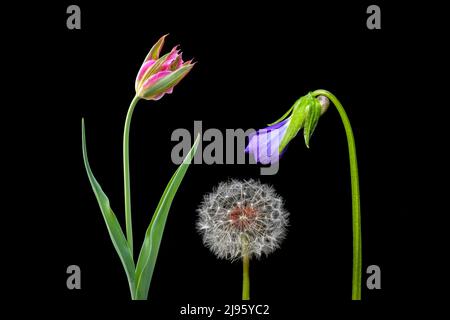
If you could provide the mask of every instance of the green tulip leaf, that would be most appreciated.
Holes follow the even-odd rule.
[[[121,227],[115,215],[110,206],[110,203],[108,198],[95,178],[92,172],[89,164],[86,145],[86,141],[84,119],[82,119],[82,149],[85,168],[92,188],[100,208],[114,247],[119,256],[126,273],[131,291],[132,295],[134,295],[135,287],[135,266],[131,252]]]
[[[193,145],[190,151],[182,163],[178,168],[168,183],[151,220],[146,232],[144,240],[141,249],[136,267],[136,299],[141,300],[147,299],[148,292],[155,266],[166,222],[171,205],[175,195],[183,179],[191,161],[196,151],[199,140],[199,135]]]

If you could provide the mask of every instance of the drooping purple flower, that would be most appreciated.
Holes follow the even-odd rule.
[[[251,154],[254,157],[255,161],[264,164],[276,163],[279,159],[280,155],[280,145],[286,132],[291,120],[290,117],[286,119],[273,125],[257,131],[249,136],[249,142],[245,150],[246,152]]]
[[[262,164],[276,163],[289,143],[303,127],[304,131],[305,145],[309,148],[309,141],[321,115],[328,109],[329,101],[326,97],[320,96],[316,98],[310,92],[308,94],[298,99],[290,109],[279,119],[271,125],[263,129],[258,130],[257,132],[249,136],[249,143],[245,150],[248,153],[252,154],[255,160]]]

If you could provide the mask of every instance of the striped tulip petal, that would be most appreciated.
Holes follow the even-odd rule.
[[[167,93],[171,93],[174,87],[187,75],[194,65],[190,64],[182,67],[175,71],[162,71],[156,75],[148,79],[141,88],[138,94],[141,98],[148,100],[156,100],[160,99],[163,95]]]
[[[139,70],[135,83],[135,87],[136,91],[139,85],[139,84],[144,77],[144,76],[149,69],[151,67],[155,64],[156,60],[149,60],[145,62],[144,63]]]
[[[145,62],[149,60],[157,60],[159,57],[160,53],[165,41],[165,37],[166,38],[168,34],[166,34],[159,39],[150,50],[144,61]]]

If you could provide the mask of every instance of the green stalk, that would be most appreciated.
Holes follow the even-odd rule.
[[[249,257],[246,253],[242,258],[243,266],[243,283],[242,296],[242,300],[250,300],[250,288],[249,269]]]
[[[130,247],[131,255],[133,258],[133,233],[132,229],[131,206],[131,198],[130,181],[129,158],[129,134],[132,115],[136,105],[140,98],[141,97],[135,96],[130,104],[127,114],[125,122],[123,138],[123,158],[124,180],[124,192],[125,208],[125,212],[126,234],[129,247]]]
[[[335,106],[340,116],[346,132],[349,155],[351,180],[352,202],[352,223],[353,245],[353,260],[352,283],[352,300],[361,300],[361,286],[362,252],[361,229],[360,197],[359,186],[358,169],[354,137],[350,122],[346,113],[342,105],[336,97],[331,93],[325,90],[317,90],[312,93],[314,97],[322,95],[328,98]]]

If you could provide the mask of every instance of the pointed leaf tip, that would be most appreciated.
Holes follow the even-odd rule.
[[[305,134],[304,133],[304,138],[306,147],[309,149],[310,148],[309,141],[309,137]]]
[[[282,121],[290,114],[293,109],[295,105],[295,103],[284,115],[274,122],[268,124],[266,125],[270,126],[274,125]]]

